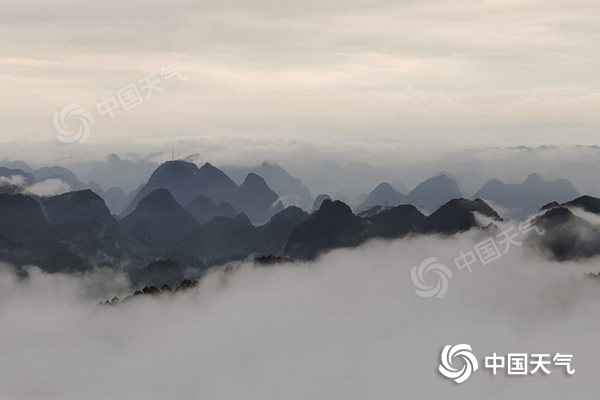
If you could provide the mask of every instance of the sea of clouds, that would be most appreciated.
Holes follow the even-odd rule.
[[[462,251],[469,251],[481,238],[481,233],[469,232],[450,238],[424,237],[390,241],[374,241],[352,250],[336,250],[311,263],[258,267],[249,263],[226,271],[221,268],[208,274],[195,289],[175,295],[141,297],[113,306],[97,306],[100,300],[128,292],[126,278],[103,270],[81,276],[49,275],[30,267],[28,279],[17,278],[6,266],[0,271],[0,398],[13,400],[36,399],[76,400],[115,399],[303,399],[472,399],[591,398],[597,396],[600,355],[597,333],[600,326],[600,282],[583,275],[600,269],[597,260],[562,264],[550,261],[524,247],[513,247],[499,259],[487,265],[475,264],[472,272],[457,270],[452,261]],[[573,353],[574,375],[568,376],[562,367],[551,367],[551,375],[518,376],[494,375],[483,367],[483,358],[495,352],[502,356],[508,353]],[[432,255],[454,271],[444,298],[423,298],[416,295],[410,274],[411,268]],[[471,345],[480,367],[464,384],[457,384],[438,373],[442,347],[462,343]]]

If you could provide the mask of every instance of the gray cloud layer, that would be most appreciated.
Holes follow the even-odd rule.
[[[454,273],[447,296],[439,300],[416,297],[409,273],[411,267],[432,256],[449,265],[460,250],[467,251],[482,238],[472,232],[451,239],[423,238],[389,242],[374,242],[353,251],[334,251],[313,264],[264,268],[243,267],[230,274],[212,273],[196,291],[174,297],[143,298],[114,307],[96,307],[94,302],[110,293],[98,293],[101,282],[123,289],[123,281],[109,276],[68,277],[33,273],[30,281],[18,283],[5,271],[0,276],[0,397],[12,399],[162,399],[166,398],[241,399],[283,398],[287,399],[444,398],[557,398],[594,396],[599,350],[596,341],[598,310],[597,282],[582,277],[582,273],[597,268],[594,262],[561,265],[545,261],[517,247],[492,264]],[[572,353],[575,375],[568,377],[556,368],[549,377],[492,377],[489,371],[481,368],[463,385],[456,385],[438,375],[439,355],[444,344],[469,343],[478,357],[511,352]]]
[[[0,39],[6,45],[0,60],[2,137],[39,139],[54,137],[51,116],[72,101],[91,111],[102,96],[114,95],[115,91],[177,60],[188,78],[186,82],[165,82],[165,93],[159,93],[134,110],[97,118],[91,139],[96,142],[127,138],[209,135],[332,140],[400,139],[409,142],[448,140],[459,142],[593,142],[598,125],[599,86],[596,74],[600,64],[598,44],[598,2],[555,0],[499,1],[495,0],[363,1],[344,2],[332,1],[220,1],[86,2],[61,0],[49,3],[30,1],[4,2],[0,28]]]

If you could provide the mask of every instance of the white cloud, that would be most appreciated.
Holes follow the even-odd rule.
[[[373,242],[355,251],[334,251],[313,264],[255,268],[244,266],[227,275],[217,271],[209,275],[195,291],[173,297],[142,298],[114,307],[96,307],[101,295],[85,295],[91,281],[33,272],[30,281],[18,282],[8,273],[0,274],[0,341],[3,347],[0,366],[0,394],[5,398],[79,400],[84,392],[86,399],[126,398],[284,399],[344,399],[391,398],[401,396],[429,398],[562,398],[574,394],[593,397],[597,358],[598,283],[582,277],[583,272],[597,269],[596,262],[560,265],[542,260],[518,247],[492,264],[474,267],[473,272],[456,271],[451,262],[460,250],[468,251],[480,238],[473,232],[451,239],[421,238],[390,242]],[[437,374],[440,351],[445,344],[469,343],[479,358],[494,352],[572,353],[575,375],[568,377],[556,368],[549,377],[493,377],[483,367],[460,387]],[[416,297],[410,278],[410,268],[432,255],[455,270],[447,296],[439,300]]]
[[[43,181],[37,182],[32,185],[25,188],[25,190],[27,193],[36,195],[44,197],[57,195],[65,193],[71,191],[70,185],[60,179],[52,178]]]

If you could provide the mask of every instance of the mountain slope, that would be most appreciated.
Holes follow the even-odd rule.
[[[184,161],[168,161],[157,168],[151,176],[148,182],[137,192],[129,206],[128,210],[135,208],[140,201],[142,199],[155,190],[160,189],[167,189],[180,204],[188,204],[195,198],[202,195],[207,197],[216,202],[227,201],[233,194],[237,188],[236,184],[224,173],[217,168],[208,163],[199,168],[195,164]]]
[[[430,212],[438,208],[452,199],[461,198],[462,195],[457,183],[446,175],[442,174],[427,180],[421,183],[410,192],[406,197],[406,202],[424,210]]]
[[[516,216],[526,216],[535,212],[545,204],[555,201],[561,203],[572,200],[580,195],[571,183],[565,179],[546,181],[535,174],[531,174],[522,183],[512,184],[506,184],[496,179],[489,181],[476,193],[474,197],[480,198],[491,201],[492,203],[508,209]]]
[[[375,206],[385,206],[394,207],[406,202],[406,196],[393,188],[391,184],[384,182],[376,187],[371,191],[366,199],[358,208],[360,210],[366,210]]]
[[[119,222],[124,231],[152,249],[161,251],[168,250],[175,252],[183,248],[198,235],[200,226],[193,216],[180,205],[169,191],[165,189],[157,189],[141,200],[135,210],[128,215]]]
[[[273,215],[283,209],[282,203],[278,202],[279,196],[273,191],[269,187],[263,178],[251,172],[237,190],[233,199],[233,205],[236,210],[243,212],[249,217],[251,221],[261,223],[267,222]]]

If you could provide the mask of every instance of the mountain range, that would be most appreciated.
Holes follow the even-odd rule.
[[[577,198],[580,194],[568,180],[561,179],[546,181],[536,174],[531,174],[522,183],[512,184],[506,184],[496,179],[488,181],[474,194],[473,199],[481,198],[502,210],[506,216],[523,218],[538,211],[543,205],[553,201],[564,202]],[[380,184],[369,194],[364,202],[357,207],[360,212],[376,206],[394,206],[402,204],[413,204],[425,212],[430,212],[451,199],[463,197],[456,180],[444,173],[423,182],[406,195],[395,190],[391,184],[385,182]]]
[[[34,264],[47,271],[82,271],[96,266],[127,269],[142,283],[145,277],[139,274],[145,266],[159,262],[148,270],[155,274],[161,260],[167,260],[180,266],[201,271],[211,266],[248,258],[279,257],[286,259],[310,260],[329,250],[355,246],[375,238],[392,239],[412,235],[449,235],[475,228],[486,229],[476,214],[485,216],[487,221],[501,221],[501,216],[484,200],[463,198],[455,181],[444,173],[421,183],[405,196],[387,183],[379,184],[362,203],[362,212],[356,212],[346,203],[323,194],[316,197],[310,213],[296,206],[284,207],[280,197],[260,175],[250,171],[239,185],[220,169],[208,163],[199,167],[193,163],[177,160],[161,164],[132,196],[126,212],[119,215],[111,212],[104,198],[68,170],[58,166],[28,171],[0,167],[0,228],[0,259],[20,266]],[[580,197],[568,181],[545,181],[535,174],[519,185],[488,182],[478,193],[491,197],[493,204],[528,206],[528,210],[539,211],[534,207],[547,199],[552,201],[540,206],[538,222],[549,233],[530,242],[552,257],[563,261],[600,254],[600,235],[593,218],[600,215],[600,200],[589,196]],[[43,196],[20,189],[49,179],[59,179],[78,189],[57,195]],[[531,194],[538,188],[540,195]]]

